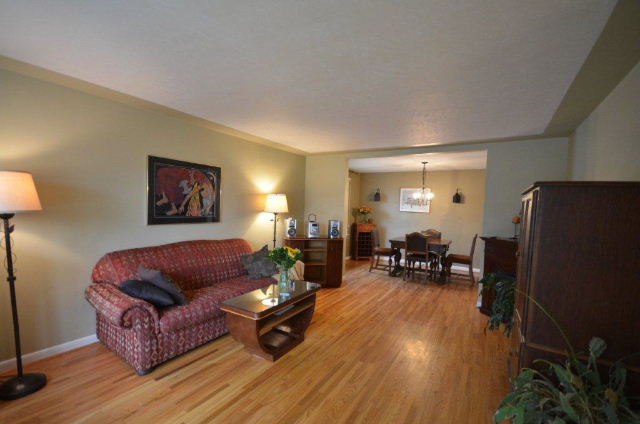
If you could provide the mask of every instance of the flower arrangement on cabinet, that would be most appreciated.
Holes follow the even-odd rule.
[[[365,206],[360,206],[356,211],[357,214],[360,218],[360,223],[366,223],[370,220],[369,216],[371,213],[373,209],[371,207]]]

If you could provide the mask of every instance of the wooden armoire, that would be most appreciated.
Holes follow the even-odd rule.
[[[602,366],[633,353],[640,352],[640,183],[630,182],[538,182],[525,192],[522,199],[522,223],[518,252],[517,285],[519,290],[538,301],[558,322],[577,351],[586,351],[590,340],[594,335],[604,339],[608,347],[602,358]],[[533,362],[536,358],[562,360],[566,347],[559,332],[539,308],[523,294],[516,294],[516,326],[513,334],[510,363],[512,375],[516,375],[521,367],[533,367]],[[628,361],[630,386],[637,396],[640,386],[640,356]]]

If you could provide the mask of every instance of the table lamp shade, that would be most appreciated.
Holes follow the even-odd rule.
[[[284,213],[288,212],[288,208],[287,199],[285,194],[268,194],[267,197],[265,207],[265,212],[276,213]]]
[[[14,171],[0,171],[0,213],[15,213],[31,211],[37,211],[42,209],[35,186],[32,175],[28,172]]]

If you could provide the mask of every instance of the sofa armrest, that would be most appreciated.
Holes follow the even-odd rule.
[[[122,292],[114,285],[106,283],[91,284],[85,291],[85,296],[88,302],[95,307],[97,311],[114,324],[122,327],[129,328],[133,326],[134,311],[139,310],[149,314],[156,328],[159,318],[156,308],[151,304],[143,300],[132,297]]]

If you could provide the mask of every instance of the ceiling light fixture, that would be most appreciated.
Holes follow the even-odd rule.
[[[423,206],[429,203],[435,196],[433,192],[432,193],[430,189],[426,189],[425,185],[426,177],[426,167],[427,161],[423,161],[422,180],[422,187],[421,192],[417,192],[413,194],[414,200],[414,204],[419,206]]]

